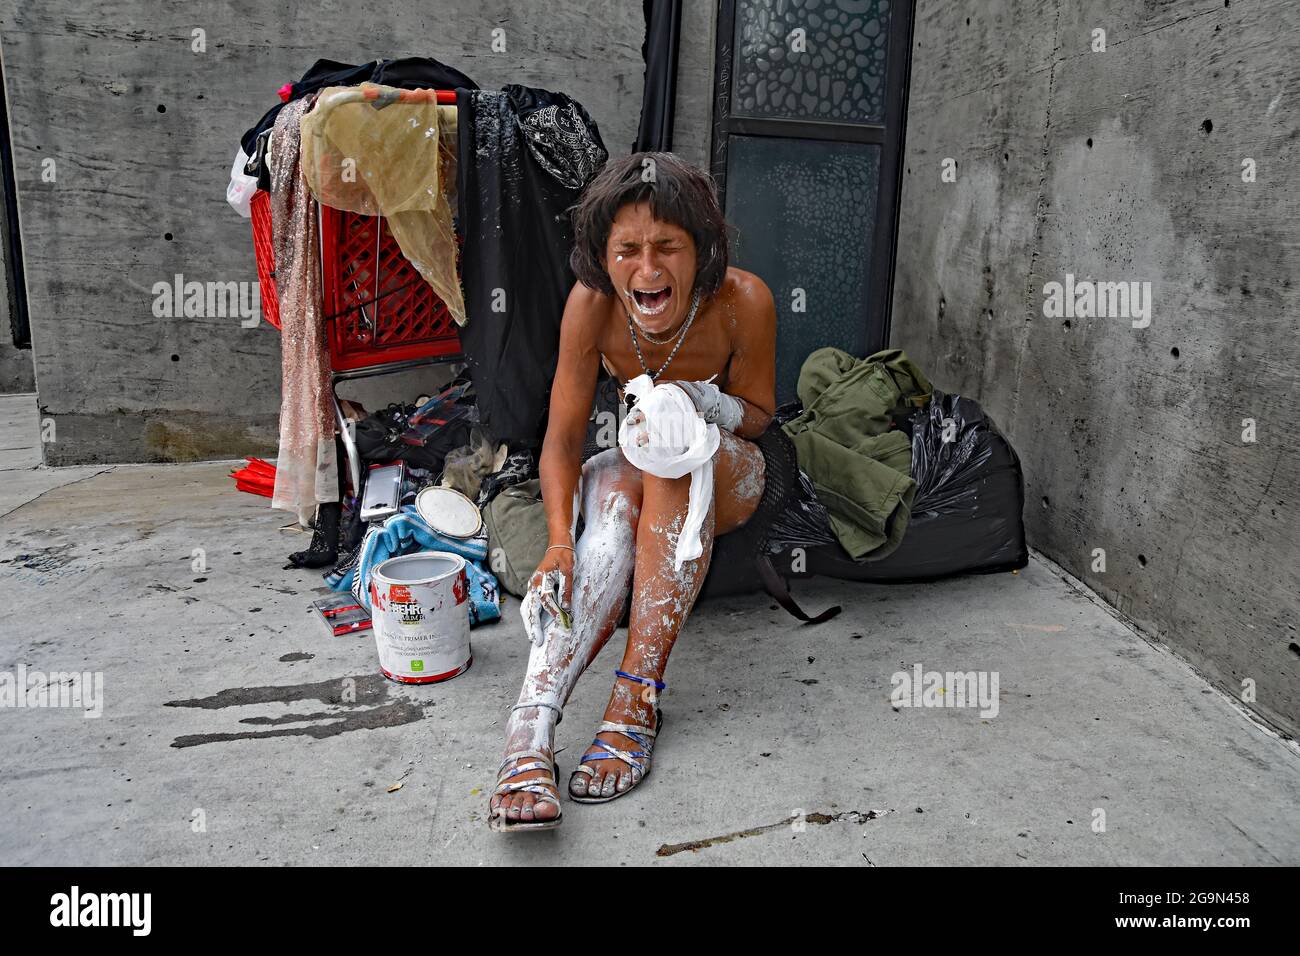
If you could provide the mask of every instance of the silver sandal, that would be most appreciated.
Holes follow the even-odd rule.
[[[581,759],[616,759],[631,767],[632,782],[627,788],[607,796],[574,795],[572,788],[574,778],[579,774],[585,774],[590,779],[597,775],[597,770],[584,762],[580,763],[571,776],[569,782],[569,798],[578,803],[603,803],[611,801],[629,793],[649,776],[653,748],[656,736],[662,730],[664,718],[661,710],[655,706],[655,726],[651,728],[640,725],[603,721],[597,733],[610,732],[623,734],[636,742],[640,749],[632,751],[622,750],[605,743],[598,738],[593,739],[592,747]],[[644,678],[618,670],[615,675],[662,690],[667,686],[661,681]]]
[[[492,832],[536,831],[558,828],[562,818],[562,807],[558,798],[558,765],[554,757],[537,750],[524,750],[508,754],[499,766],[497,783],[490,798],[488,825]],[[491,799],[521,791],[535,794],[536,802],[548,801],[556,805],[560,811],[554,818],[542,820],[511,820],[502,806],[491,808]],[[512,781],[516,777],[527,772],[542,769],[548,770],[550,774],[523,781]],[[512,710],[530,707],[555,707],[544,703],[530,703],[514,706]],[[528,759],[533,761],[512,766],[507,774],[507,766],[515,761]]]
[[[559,792],[557,781],[558,767],[553,757],[548,757],[542,751],[526,750],[511,753],[504,759],[498,772],[498,782],[492,794],[493,798],[522,791],[534,794],[537,802],[547,801],[556,805],[561,811],[553,818],[541,820],[510,819],[502,805],[489,809],[488,828],[495,832],[555,829],[562,821],[562,808],[558,799],[551,791]],[[521,781],[511,781],[517,775],[545,768],[550,774]],[[538,758],[530,762],[518,764],[505,773],[508,764],[526,758]]]

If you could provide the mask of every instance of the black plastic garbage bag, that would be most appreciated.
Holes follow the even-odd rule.
[[[822,575],[839,579],[886,583],[925,581],[967,573],[989,573],[1023,568],[1029,559],[1023,531],[1023,476],[1016,451],[974,400],[936,390],[930,403],[899,426],[912,433],[912,477],[919,483],[906,534],[900,546],[880,561],[855,561],[842,549],[831,527],[826,509],[817,501],[811,481],[797,466],[793,447],[778,425],[798,413],[798,408],[778,408],[772,428],[758,441],[767,463],[768,482],[760,508],[744,527],[715,541],[713,557],[699,601],[764,589],[794,615],[809,624],[830,618],[837,606],[810,618],[793,600],[786,585],[788,579]]]
[[[1023,568],[1028,560],[1023,524],[1023,476],[1017,453],[976,401],[959,395],[947,395],[936,389],[930,403],[912,417],[912,476],[918,485],[906,533],[900,547],[878,561],[855,562],[836,543],[824,510],[811,494],[776,518],[768,534],[766,548],[778,568],[845,579],[882,582],[923,581],[966,573],[988,573]],[[793,561],[795,547],[805,548],[807,563]]]

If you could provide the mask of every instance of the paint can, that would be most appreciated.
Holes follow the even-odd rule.
[[[423,684],[447,680],[467,670],[472,660],[469,635],[468,590],[465,558],[451,553],[430,551],[391,558],[381,563],[372,574],[370,586],[372,625],[382,674],[399,683]]]

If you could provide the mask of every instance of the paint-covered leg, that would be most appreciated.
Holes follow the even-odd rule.
[[[714,461],[715,493],[701,532],[702,556],[675,569],[676,546],[689,501],[689,476],[666,480],[643,474],[642,511],[637,533],[637,548],[628,641],[619,670],[643,678],[662,681],[670,652],[702,586],[711,559],[714,536],[731,531],[748,521],[760,501],[764,484],[764,462],[758,447],[723,430],[720,446]],[[570,793],[576,796],[607,797],[623,792],[640,781],[641,773],[636,767],[614,757],[589,759],[581,761],[595,772],[570,776]],[[616,723],[656,729],[657,696],[654,687],[618,677],[603,719]],[[595,738],[626,753],[644,750],[640,741],[621,732],[600,732]]]
[[[568,630],[551,621],[542,644],[532,648],[519,700],[507,723],[506,754],[533,751],[552,756],[555,724],[581,673],[600,651],[623,615],[633,574],[635,530],[641,513],[641,474],[624,460],[619,449],[611,449],[591,458],[583,468],[583,513],[586,526],[576,545],[572,599],[572,628]],[[489,807],[512,821],[531,822],[555,818],[560,807],[525,791],[493,797]],[[511,778],[523,782],[547,776],[545,769],[536,769]],[[523,757],[515,765],[533,762]]]

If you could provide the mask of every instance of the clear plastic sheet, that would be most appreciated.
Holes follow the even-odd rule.
[[[457,120],[455,107],[426,103],[390,102],[377,108],[385,99],[341,103],[330,108],[331,95],[357,91],[354,87],[329,87],[321,92],[317,108],[301,119],[302,169],[313,194],[324,205],[372,216],[384,216],[402,252],[445,303],[457,326],[466,324],[465,306],[457,271],[457,249],[451,210],[455,201]],[[379,89],[384,96],[398,96],[399,89],[363,83],[361,89]]]

